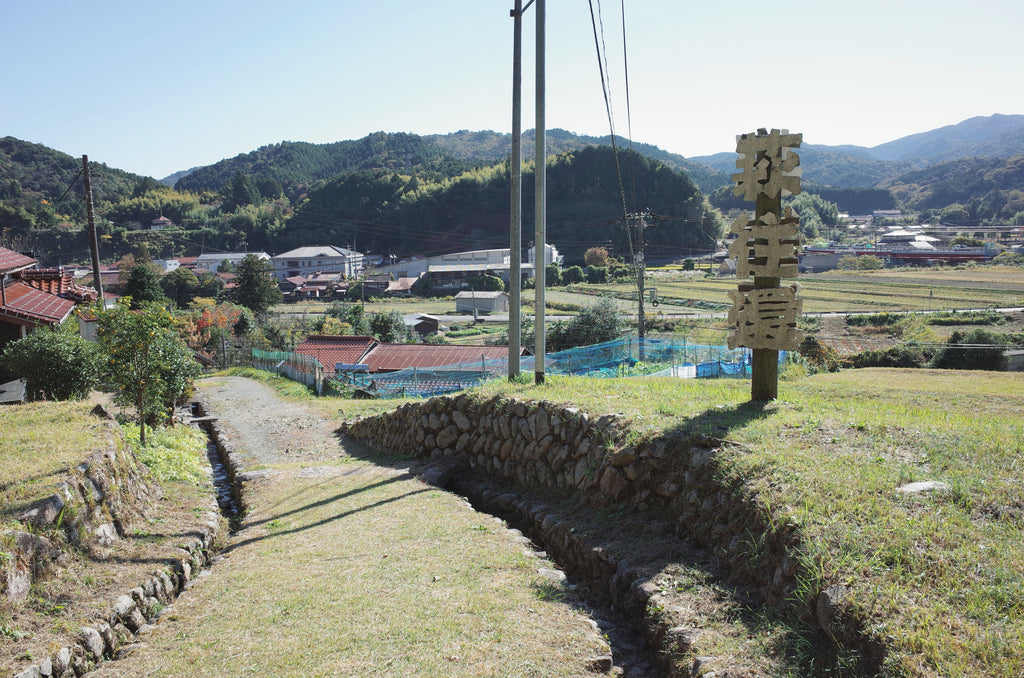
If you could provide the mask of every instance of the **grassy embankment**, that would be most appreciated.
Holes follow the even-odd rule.
[[[551,377],[543,387],[495,381],[479,389],[481,396],[500,394],[570,403],[595,413],[616,412],[631,420],[636,437],[670,430],[715,436],[742,443],[742,452],[730,455],[722,466],[722,484],[741,483],[774,520],[794,523],[803,536],[799,559],[811,574],[800,592],[814,592],[837,583],[848,590],[846,599],[866,622],[865,631],[889,648],[884,676],[1020,675],[1024,669],[1024,478],[1024,377],[1014,373],[867,369],[782,382],[779,400],[760,410],[749,405],[748,381],[592,380]],[[909,496],[896,490],[907,483],[928,480],[944,481],[951,489]],[[365,405],[345,400],[338,414],[348,417],[380,410],[384,403]],[[795,623],[784,646],[801,656],[800,625]],[[320,408],[338,411],[338,401],[319,401]]]
[[[1024,404],[1024,379],[1021,375],[983,372],[870,370],[823,375],[781,384],[780,399],[760,411],[741,404],[748,399],[746,382],[590,381],[553,379],[545,388],[490,385],[486,390],[575,403],[590,411],[617,411],[634,420],[637,436],[667,428],[721,437],[743,443],[743,452],[731,456],[723,469],[723,484],[740,480],[775,521],[793,523],[802,533],[803,550],[798,557],[814,576],[803,588],[814,591],[836,583],[847,588],[854,608],[867,620],[866,631],[891,649],[884,675],[965,675],[1010,676],[1024,673],[1024,423],[1019,414]],[[904,496],[896,489],[913,481],[947,482],[951,490]]]
[[[166,496],[152,506],[147,520],[133,525],[133,532],[108,549],[90,541],[78,546],[68,543],[64,531],[71,520],[62,515],[57,526],[42,531],[65,555],[56,575],[39,580],[31,586],[27,600],[17,603],[0,594],[0,672],[22,667],[73,641],[78,629],[94,620],[101,611],[159,566],[179,553],[180,537],[204,523],[206,510],[214,507],[205,458],[205,436],[191,429],[181,427],[152,433],[151,446],[140,454],[160,479]],[[62,480],[92,454],[116,443],[90,411],[91,402],[43,402],[0,408],[0,538],[0,565],[7,566],[10,544],[3,536],[13,530],[38,531],[16,521],[17,514],[57,491]],[[128,441],[137,440],[137,430],[126,434]]]

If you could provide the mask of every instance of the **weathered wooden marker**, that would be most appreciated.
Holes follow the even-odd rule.
[[[741,171],[733,176],[736,185],[734,193],[756,203],[754,221],[742,214],[732,225],[731,232],[739,236],[730,244],[729,253],[737,259],[738,290],[729,292],[734,303],[727,318],[736,328],[727,341],[730,348],[744,347],[753,349],[751,397],[752,401],[768,401],[776,398],[778,390],[778,356],[780,350],[795,350],[802,338],[795,321],[802,311],[802,300],[798,298],[799,284],[780,288],[780,279],[798,277],[799,220],[788,207],[783,213],[781,202],[783,194],[800,194],[799,156],[790,149],[800,147],[802,135],[773,129],[770,133],[761,128],[756,134],[744,134],[737,137],[737,167]]]

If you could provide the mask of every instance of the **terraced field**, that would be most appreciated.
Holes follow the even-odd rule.
[[[801,276],[799,280],[805,313],[838,312],[842,311],[865,312],[1024,306],[1024,271],[1016,268],[979,268],[959,269],[916,269],[872,272],[834,272]],[[656,288],[660,305],[647,311],[669,315],[727,310],[731,304],[728,293],[738,285],[735,278],[714,278],[676,272],[655,271],[651,274],[646,288]],[[588,296],[611,293],[624,301],[636,299],[636,288],[630,282],[601,285],[578,285],[558,293],[561,301],[586,304]]]

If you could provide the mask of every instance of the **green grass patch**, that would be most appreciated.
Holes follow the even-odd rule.
[[[0,522],[10,518],[9,512],[49,495],[56,489],[56,483],[75,465],[79,463],[101,443],[96,438],[97,419],[89,414],[91,403],[81,401],[77,402],[43,402],[0,407],[0,469]]]
[[[749,404],[749,381],[592,380],[549,377],[543,386],[494,382],[477,389],[483,395],[504,394],[572,403],[594,413],[616,412],[632,420],[634,428],[648,434],[669,430],[727,438],[744,444],[741,450],[723,457],[720,482],[755,495],[775,521],[792,522],[803,534],[801,551],[796,556],[811,575],[801,593],[812,595],[833,583],[848,587],[853,607],[866,621],[866,631],[890,648],[883,676],[932,675],[1010,676],[1024,674],[1024,419],[1024,377],[1011,373],[867,369],[827,374],[782,383],[778,400],[763,407]],[[928,480],[947,482],[950,491],[905,496],[896,489],[907,483]]]
[[[161,482],[182,482],[197,486],[209,485],[210,480],[205,459],[207,436],[199,429],[188,426],[179,426],[149,429],[147,435],[147,443],[145,447],[140,447],[138,425],[125,422],[122,426],[126,439],[138,457]]]

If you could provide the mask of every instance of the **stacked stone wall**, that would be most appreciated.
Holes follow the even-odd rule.
[[[676,534],[708,549],[770,605],[782,604],[794,592],[798,566],[789,554],[797,538],[791,525],[776,523],[754,493],[725,469],[723,462],[728,455],[743,454],[742,447],[712,438],[671,435],[643,438],[631,432],[627,421],[613,414],[596,416],[571,407],[545,401],[533,402],[499,397],[483,400],[465,394],[403,405],[393,412],[345,423],[341,431],[385,451],[424,458],[453,460],[481,478],[574,496],[592,506],[623,506],[664,512],[664,519],[675,527]],[[547,544],[564,543],[566,526],[560,525]]]

